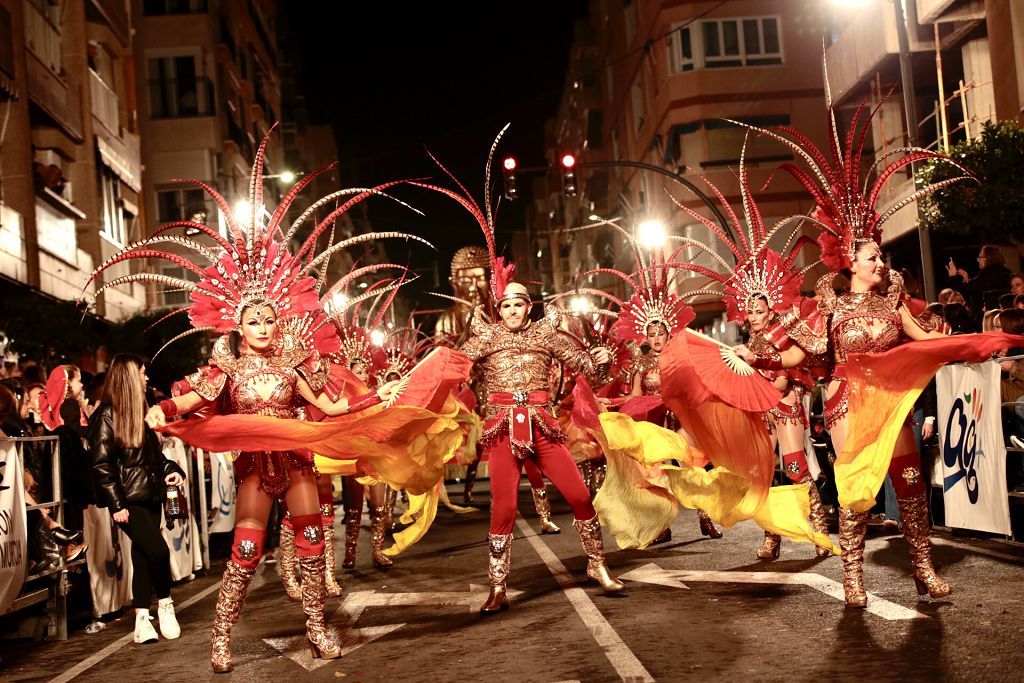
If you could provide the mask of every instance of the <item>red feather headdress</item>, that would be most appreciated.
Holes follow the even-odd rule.
[[[822,230],[819,240],[823,262],[834,270],[849,268],[855,248],[862,242],[871,241],[880,246],[883,224],[899,210],[920,198],[954,183],[974,177],[972,173],[946,155],[915,147],[899,147],[879,156],[863,175],[861,165],[866,137],[871,128],[871,120],[885,100],[870,110],[862,123],[868,100],[863,100],[854,114],[844,142],[839,135],[826,65],[823,57],[823,70],[826,99],[827,124],[830,134],[828,156],[797,130],[784,126],[766,129],[736,121],[731,122],[775,139],[786,145],[804,161],[807,171],[789,162],[779,167],[792,175],[812,197],[817,205],[813,215]],[[876,205],[886,184],[895,173],[914,163],[938,158],[955,166],[965,174],[918,188],[879,215]]]

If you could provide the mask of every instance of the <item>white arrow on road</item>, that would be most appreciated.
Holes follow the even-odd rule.
[[[802,572],[798,573],[770,572],[663,569],[655,563],[649,563],[620,576],[621,579],[680,588],[688,588],[683,581],[702,582],[800,585],[807,586],[841,601],[844,600],[843,584],[816,573]],[[891,602],[869,593],[867,611],[888,620],[905,620],[928,617],[924,614]]]
[[[457,606],[467,608],[469,612],[476,611],[485,599],[489,588],[471,583],[469,592],[383,593],[374,590],[353,592],[347,595],[328,621],[337,625],[336,630],[342,657],[371,642],[403,627],[405,623],[368,627],[356,627],[355,624],[365,609],[369,607],[418,606]],[[312,671],[326,665],[330,660],[312,659],[305,635],[263,639],[266,643],[308,671]],[[508,590],[509,598],[517,597],[522,591]]]

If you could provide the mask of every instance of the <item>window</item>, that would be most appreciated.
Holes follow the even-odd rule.
[[[143,5],[143,11],[145,16],[156,16],[186,14],[196,14],[208,12],[208,0],[144,0]]]
[[[148,59],[149,94],[151,114],[153,118],[173,118],[214,115],[215,111],[211,90],[206,79],[197,74],[196,61],[193,56],[181,56]]]
[[[120,192],[120,179],[108,167],[100,166],[100,178],[102,201],[102,228],[101,233],[118,246],[124,246],[128,240],[126,219]]]
[[[168,266],[162,269],[162,274],[167,276],[194,282],[198,282],[199,276],[190,270],[177,266]],[[163,292],[164,306],[177,306],[187,304],[188,302],[189,293],[185,291],[176,289]]]
[[[778,17],[752,17],[745,18],[705,21],[701,22],[699,29],[695,26],[680,26],[670,33],[667,43],[670,70],[674,73],[681,73],[703,68],[726,68],[733,67],[774,65],[783,63]]]
[[[782,57],[780,35],[777,17],[757,18],[731,19],[702,22],[703,59],[705,68],[724,68],[742,66],[754,66],[782,64]]]
[[[157,189],[157,219],[160,224],[182,220],[197,220],[205,223],[208,212],[208,208],[205,202],[206,197],[204,191],[200,189],[176,189]]]
[[[645,116],[645,105],[642,79],[639,75],[631,87],[631,101],[634,132],[638,132],[643,124]]]

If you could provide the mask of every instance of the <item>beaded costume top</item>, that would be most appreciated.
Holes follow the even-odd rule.
[[[512,392],[549,391],[552,363],[562,362],[572,374],[583,372],[590,381],[598,381],[599,371],[591,356],[571,339],[558,331],[558,311],[550,306],[540,321],[528,321],[523,329],[511,331],[502,323],[486,323],[477,318],[472,327],[472,335],[460,350],[483,369],[483,377],[489,392]],[[487,406],[487,417],[493,412],[492,407]]]
[[[816,286],[819,302],[819,310],[829,318],[828,331],[836,363],[844,363],[849,353],[877,353],[886,351],[898,345],[903,337],[902,321],[898,309],[901,304],[902,280],[897,273],[891,273],[892,284],[885,295],[875,291],[860,293],[846,292],[836,295],[832,285],[835,275],[828,275],[820,279]]]

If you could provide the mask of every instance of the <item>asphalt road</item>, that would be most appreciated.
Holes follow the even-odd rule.
[[[383,573],[370,568],[365,528],[357,571],[342,576],[345,592],[327,610],[347,649],[341,660],[311,661],[303,645],[303,613],[285,597],[275,566],[260,568],[233,640],[236,672],[218,680],[401,680],[502,681],[657,681],[1024,680],[1024,600],[1021,596],[1024,552],[997,543],[936,536],[935,558],[943,577],[954,584],[954,594],[943,600],[918,599],[909,575],[909,558],[901,536],[869,536],[866,571],[870,610],[844,609],[839,558],[815,560],[811,546],[784,542],[780,560],[762,563],[753,556],[763,534],[749,521],[727,530],[720,541],[701,538],[694,512],[684,511],[673,525],[673,541],[645,551],[609,551],[609,566],[628,583],[625,593],[608,597],[584,577],[585,562],[566,505],[555,495],[553,501],[561,535],[539,535],[528,488],[522,488],[509,586],[513,595],[511,611],[484,619],[476,611],[485,594],[487,510],[460,516],[443,509],[428,536]],[[97,635],[75,632],[67,642],[2,644],[0,681],[172,681],[209,679],[209,629],[222,565],[208,575],[174,589],[183,637],[146,646],[131,643],[132,618],[122,618]],[[479,496],[486,502],[485,481]]]

